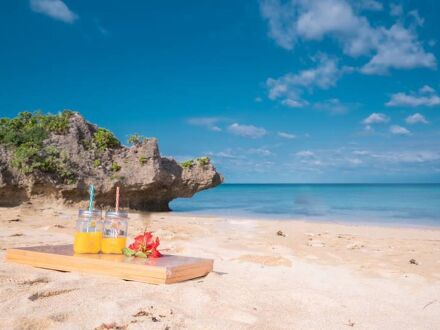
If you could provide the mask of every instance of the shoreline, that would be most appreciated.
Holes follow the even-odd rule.
[[[238,220],[270,221],[293,222],[297,221],[321,224],[331,224],[351,226],[376,227],[391,228],[413,229],[440,230],[440,223],[437,225],[414,224],[392,223],[382,222],[378,221],[368,222],[361,221],[357,222],[350,222],[350,220],[317,219],[296,217],[280,218],[275,216],[265,215],[260,216],[258,215],[242,214],[244,215],[236,214],[232,215],[228,214],[217,214],[200,212],[182,211],[173,211],[163,212],[171,216],[175,215],[209,218],[228,218]],[[133,211],[131,212],[147,213],[143,211]],[[162,212],[153,212],[159,214]]]

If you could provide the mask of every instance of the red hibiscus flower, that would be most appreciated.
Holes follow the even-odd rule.
[[[156,249],[160,245],[160,241],[158,237],[154,238],[151,232],[144,232],[143,234],[137,235],[134,239],[134,243],[130,244],[128,248],[124,249],[124,254],[128,256],[133,256],[154,258],[158,258],[163,255]]]

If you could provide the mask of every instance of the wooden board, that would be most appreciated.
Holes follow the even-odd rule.
[[[35,267],[65,271],[75,271],[117,277],[123,279],[155,284],[167,284],[179,282],[199,277],[206,275],[213,270],[213,260],[173,255],[164,255],[162,258],[152,259],[129,257],[123,255],[89,254],[74,254],[72,245],[58,245],[56,246],[43,246],[16,248],[8,249],[6,253],[6,260],[22,264],[30,265]]]

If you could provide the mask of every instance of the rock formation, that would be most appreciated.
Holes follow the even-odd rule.
[[[92,183],[95,187],[97,206],[113,206],[116,187],[120,185],[122,197],[121,205],[133,209],[155,211],[169,211],[169,201],[181,197],[191,197],[197,192],[217,186],[224,180],[211,163],[209,159],[205,157],[179,164],[175,160],[160,156],[157,140],[153,138],[132,137],[133,147],[122,146],[112,133],[88,122],[79,113],[65,112],[57,116],[46,116],[39,114],[24,113],[13,119],[1,119],[0,128],[0,205],[17,205],[23,202],[42,197],[59,199],[67,203],[78,203],[88,199],[87,186]]]

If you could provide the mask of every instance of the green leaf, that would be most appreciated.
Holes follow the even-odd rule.
[[[135,255],[136,257],[147,258],[147,255],[145,253],[138,251],[140,252],[136,252]]]
[[[135,255],[137,253],[129,248],[125,247],[122,251],[124,255],[130,257]]]

